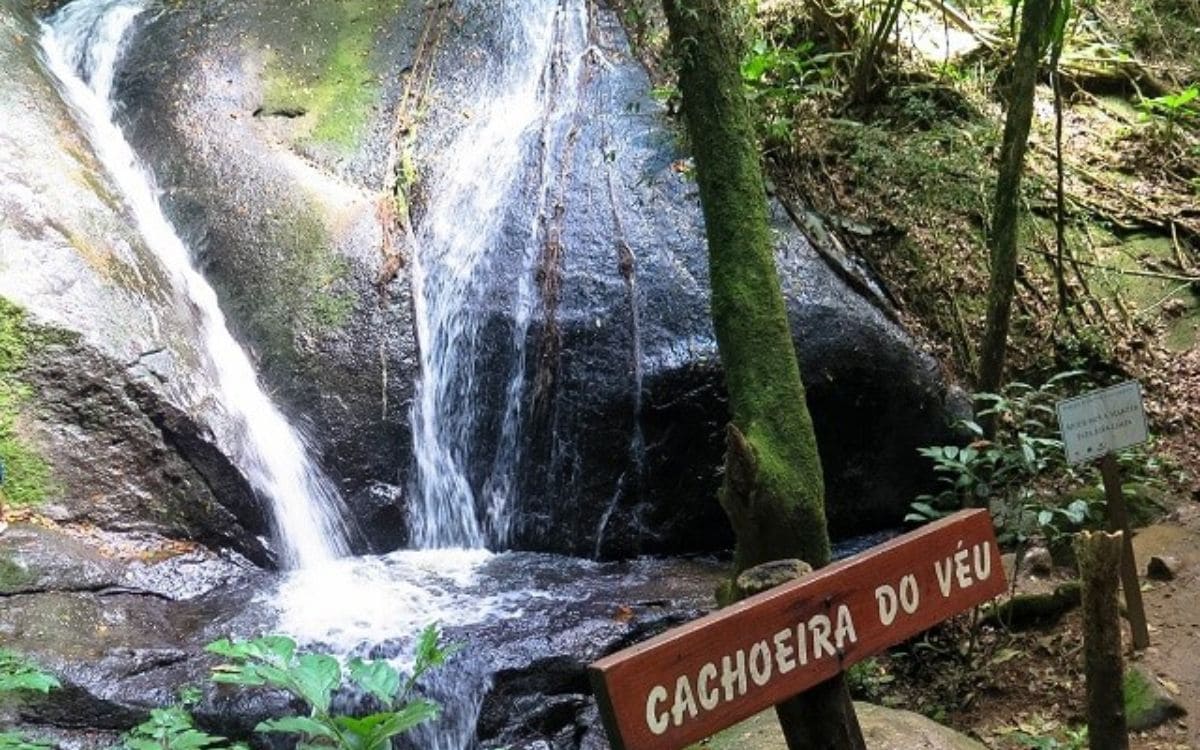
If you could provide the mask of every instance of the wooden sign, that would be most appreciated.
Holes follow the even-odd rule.
[[[960,612],[987,601],[1005,591],[1006,585],[990,514],[983,509],[960,512],[874,548],[597,661],[589,668],[590,676],[614,750],[677,750],[825,681],[852,664],[907,639]]]
[[[1147,441],[1148,432],[1140,382],[1128,381],[1119,385],[1058,402],[1056,409],[1067,458],[1069,464],[1085,463]]]

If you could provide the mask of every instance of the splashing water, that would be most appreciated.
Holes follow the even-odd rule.
[[[505,546],[511,524],[525,386],[527,332],[537,296],[534,269],[550,218],[553,180],[546,152],[565,142],[578,97],[578,82],[587,52],[588,16],[583,0],[515,0],[505,3],[503,31],[507,36],[494,69],[480,79],[465,100],[485,102],[442,150],[448,158],[430,178],[427,192],[432,198],[414,239],[413,280],[421,377],[411,417],[417,472],[413,538],[419,548]],[[480,302],[498,294],[497,276],[515,277],[509,302],[513,326],[507,382],[501,394],[485,394],[475,372],[485,354],[481,332],[492,310]],[[508,210],[532,184],[536,187],[527,223],[514,229]],[[514,239],[521,244],[519,268],[503,268],[493,249]],[[501,401],[498,429],[479,423],[488,398]],[[490,462],[490,469],[473,483],[469,469]],[[495,446],[489,455],[478,449],[481,442]],[[497,430],[482,441],[481,430]]]
[[[147,245],[167,271],[177,294],[189,303],[201,334],[204,354],[216,382],[218,401],[233,426],[225,447],[259,493],[269,498],[285,565],[307,567],[324,564],[348,552],[339,496],[334,486],[309,457],[305,440],[264,393],[250,360],[229,332],[214,290],[192,264],[190,253],[161,208],[150,171],[143,165],[117,125],[111,98],[115,71],[134,20],[147,6],[143,0],[74,0],[42,25],[41,43],[46,65],[59,81],[62,94],[77,116],[97,155],[121,193]]]

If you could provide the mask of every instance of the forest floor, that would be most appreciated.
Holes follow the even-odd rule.
[[[1040,617],[1028,616],[1006,627],[995,622],[973,625],[971,616],[960,618],[853,672],[855,691],[865,698],[887,705],[919,711],[981,740],[989,747],[1006,749],[1079,750],[1086,748],[1081,729],[1086,725],[1081,626],[1078,610],[1069,604],[1047,608]],[[1171,717],[1158,727],[1131,733],[1133,750],[1193,750],[1200,747],[1200,504],[1190,502],[1157,523],[1137,531],[1134,542],[1151,636],[1151,647],[1134,655],[1128,626],[1124,633],[1128,669],[1137,666],[1156,683],[1156,691],[1186,710],[1187,715]],[[1014,588],[1015,597],[1048,594],[1074,577],[1069,569],[1058,567],[1038,574],[1021,573]],[[1173,557],[1178,563],[1177,576],[1171,581],[1150,580],[1144,573],[1151,556]]]

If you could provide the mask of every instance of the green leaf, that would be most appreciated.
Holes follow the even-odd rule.
[[[391,714],[387,720],[376,728],[376,736],[380,739],[386,739],[406,731],[420,724],[430,720],[436,718],[440,710],[438,704],[425,700],[418,700],[409,704],[399,711]]]
[[[918,516],[918,520],[926,520],[938,518],[940,513],[929,504],[922,502],[913,502],[910,507]]]
[[[332,692],[341,684],[341,672],[339,662],[332,657],[324,654],[310,654],[301,655],[291,673],[299,696],[320,712],[328,712]]]
[[[334,729],[312,717],[293,716],[262,721],[255,728],[255,732],[280,732],[307,735],[311,737],[323,737],[334,740],[338,740],[338,735]]]
[[[1053,512],[1049,510],[1040,510],[1037,515],[1037,521],[1038,525],[1043,527],[1050,526],[1053,519]]]
[[[192,717],[186,710],[178,706],[152,709],[149,718],[125,735],[120,746],[126,750],[198,750],[226,745],[227,740],[221,736],[211,735],[196,728]]]
[[[213,668],[211,679],[215,683],[239,685],[255,687],[265,685],[266,680],[253,671],[249,671],[234,665],[219,665]]]
[[[390,707],[400,689],[401,681],[399,673],[391,665],[384,661],[365,661],[359,658],[354,658],[349,662],[348,667],[351,679],[360,687]]]
[[[181,732],[171,738],[170,746],[171,750],[197,750],[219,744],[223,743],[223,738],[216,737],[205,733],[195,729],[189,729]]]
[[[1074,524],[1081,524],[1087,519],[1090,514],[1090,508],[1085,500],[1079,499],[1070,503],[1063,512],[1066,517]]]

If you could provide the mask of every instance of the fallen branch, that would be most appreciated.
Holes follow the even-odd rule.
[[[1004,43],[1002,38],[972,21],[965,13],[954,6],[947,0],[921,0],[929,9],[941,13],[943,18],[959,29],[969,34],[983,46],[990,50],[998,48]]]
[[[1104,265],[1083,260],[1074,260],[1077,264],[1099,270],[1123,275],[1158,279],[1177,282],[1185,284],[1200,284],[1200,276],[1192,276],[1172,274],[1134,269],[1125,269]],[[1052,253],[1039,250],[1032,250],[1036,254],[1044,256],[1053,260],[1056,256]]]

